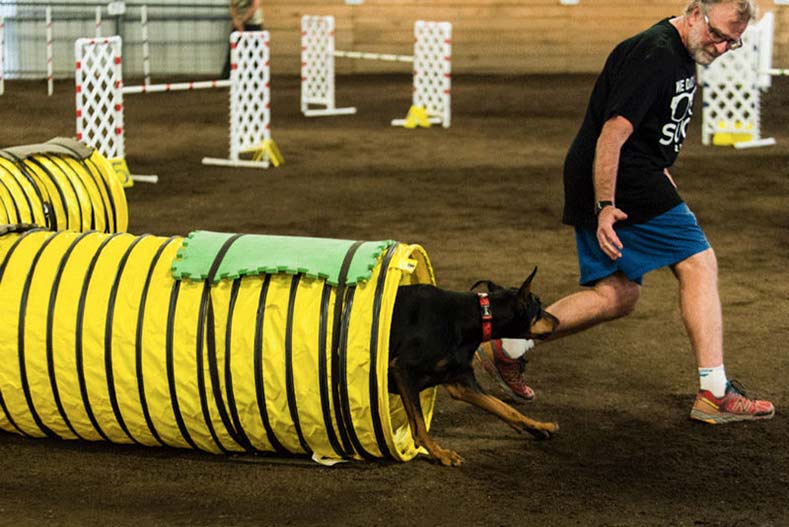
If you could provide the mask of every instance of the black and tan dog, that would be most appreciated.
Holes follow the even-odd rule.
[[[535,269],[519,288],[504,288],[488,281],[478,282],[472,289],[481,284],[487,285],[489,293],[454,292],[427,285],[400,286],[397,294],[391,329],[389,365],[389,390],[400,394],[407,414],[415,443],[426,448],[431,457],[445,465],[461,465],[462,459],[456,452],[440,447],[428,434],[419,399],[419,391],[437,385],[444,385],[452,398],[470,403],[497,416],[519,432],[528,432],[538,438],[547,438],[559,428],[557,424],[540,422],[530,419],[502,401],[484,392],[475,379],[472,361],[475,352],[483,341],[501,338],[545,338],[555,330],[559,320],[542,309],[540,301],[529,289],[537,269]]]

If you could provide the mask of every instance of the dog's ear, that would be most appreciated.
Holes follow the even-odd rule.
[[[529,295],[531,283],[533,279],[536,274],[538,268],[536,266],[532,272],[523,283],[520,288],[519,293],[519,297],[523,299],[527,299]]]
[[[489,280],[480,280],[475,283],[469,290],[474,290],[481,285],[485,285],[488,291],[488,292],[492,292],[503,289],[502,287],[493,282]]]

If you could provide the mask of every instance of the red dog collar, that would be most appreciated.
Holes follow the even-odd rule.
[[[490,307],[490,301],[487,293],[477,293],[478,295],[482,321],[482,340],[483,342],[491,340],[492,336],[492,313]]]

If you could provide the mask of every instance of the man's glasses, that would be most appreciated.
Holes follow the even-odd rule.
[[[733,50],[742,47],[743,43],[742,38],[734,39],[727,36],[717,29],[712,26],[706,12],[703,16],[707,26],[708,31],[711,36],[714,43],[717,44],[725,42],[728,50]]]

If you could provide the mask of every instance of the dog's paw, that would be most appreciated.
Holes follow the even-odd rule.
[[[541,426],[537,427],[527,427],[525,430],[530,434],[537,440],[544,440],[551,439],[556,432],[560,429],[558,423],[541,423]]]
[[[446,466],[460,466],[463,461],[460,455],[454,451],[440,448],[439,448],[431,453],[431,456],[437,461]]]

